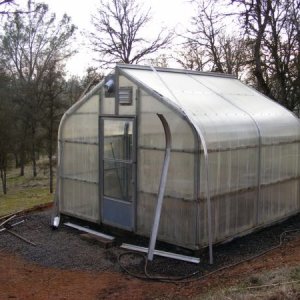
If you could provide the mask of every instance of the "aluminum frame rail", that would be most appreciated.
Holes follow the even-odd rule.
[[[166,184],[171,152],[171,145],[172,141],[170,128],[166,119],[162,114],[157,114],[163,126],[165,135],[166,145],[164,160],[160,181],[159,189],[156,208],[155,213],[152,229],[148,252],[147,257],[148,260],[152,261],[153,259],[155,248],[160,220],[161,213]]]
[[[160,250],[154,250],[154,254],[158,256],[165,257],[178,260],[189,262],[197,264],[201,263],[200,262],[200,258],[196,257],[188,256],[180,254],[169,252],[164,251]],[[123,243],[120,247],[124,249],[135,251],[139,252],[146,253],[148,252],[148,248],[143,247],[129,244]]]
[[[64,225],[78,230],[81,231],[86,232],[93,235],[106,239],[110,241],[114,241],[115,237],[105,234],[101,232],[90,229],[85,227],[68,222],[67,221]]]

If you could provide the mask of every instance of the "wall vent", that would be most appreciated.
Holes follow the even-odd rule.
[[[122,105],[130,105],[132,104],[133,92],[133,88],[131,87],[120,87],[119,90],[118,94],[119,96],[119,104]]]

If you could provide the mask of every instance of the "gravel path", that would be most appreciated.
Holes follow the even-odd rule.
[[[20,218],[26,221],[12,229],[16,232],[37,244],[37,247],[30,245],[5,231],[0,233],[0,252],[3,251],[19,254],[27,260],[42,266],[66,269],[75,269],[95,271],[101,271],[105,270],[116,271],[121,271],[117,261],[119,254],[126,252],[117,246],[107,249],[101,248],[98,244],[82,239],[79,231],[62,225],[58,230],[53,230],[49,227],[51,210],[47,209],[48,210],[30,213]],[[214,256],[215,262],[213,266],[208,265],[207,250],[201,257],[201,262],[198,266],[190,263],[164,258],[156,257],[148,266],[148,272],[154,275],[162,274],[168,276],[183,276],[198,271],[212,271],[225,265],[240,261],[270,248],[278,244],[280,235],[283,231],[300,228],[300,213],[282,223],[235,240],[229,243],[214,247]],[[138,274],[143,274],[143,259],[134,255],[127,255],[122,257],[122,263],[132,271]],[[141,245],[147,245],[147,239],[136,237],[119,238],[116,244],[118,245],[122,242],[134,243]],[[174,247],[158,243],[157,248],[164,250],[168,250],[175,251]],[[288,235],[287,239],[292,238],[293,234],[300,236],[300,232]],[[190,254],[186,252],[182,254]]]

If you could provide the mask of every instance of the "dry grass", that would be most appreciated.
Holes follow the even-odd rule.
[[[25,167],[25,176],[19,176],[19,169],[13,169],[9,170],[7,177],[7,184],[8,190],[6,196],[2,192],[2,187],[0,187],[0,216],[31,208],[43,204],[48,203],[53,201],[53,195],[49,193],[49,189],[48,184],[49,178],[48,170],[44,166],[46,161],[42,160],[38,162],[38,166],[37,170],[38,172],[38,177],[33,177],[31,168],[29,165]]]
[[[53,195],[49,193],[48,188],[27,188],[23,190],[17,190],[16,192],[12,192],[6,195],[0,195],[0,216],[6,215],[12,213],[22,210],[28,209],[39,205],[47,203],[52,202]]]
[[[220,288],[211,291],[207,294],[195,299],[199,299],[216,300],[220,299],[241,300],[252,300],[256,299],[277,300],[289,299],[293,300],[300,299],[300,266],[294,267],[286,267],[257,274],[253,274],[237,286],[228,288]]]

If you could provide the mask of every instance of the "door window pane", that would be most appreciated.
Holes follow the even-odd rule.
[[[104,161],[104,196],[119,199],[126,201],[131,202],[132,198],[132,165],[130,164],[123,163],[112,161]]]
[[[124,160],[132,160],[132,150],[133,146],[132,145],[133,141],[132,137],[133,131],[133,122],[129,120],[104,120],[104,158]]]

